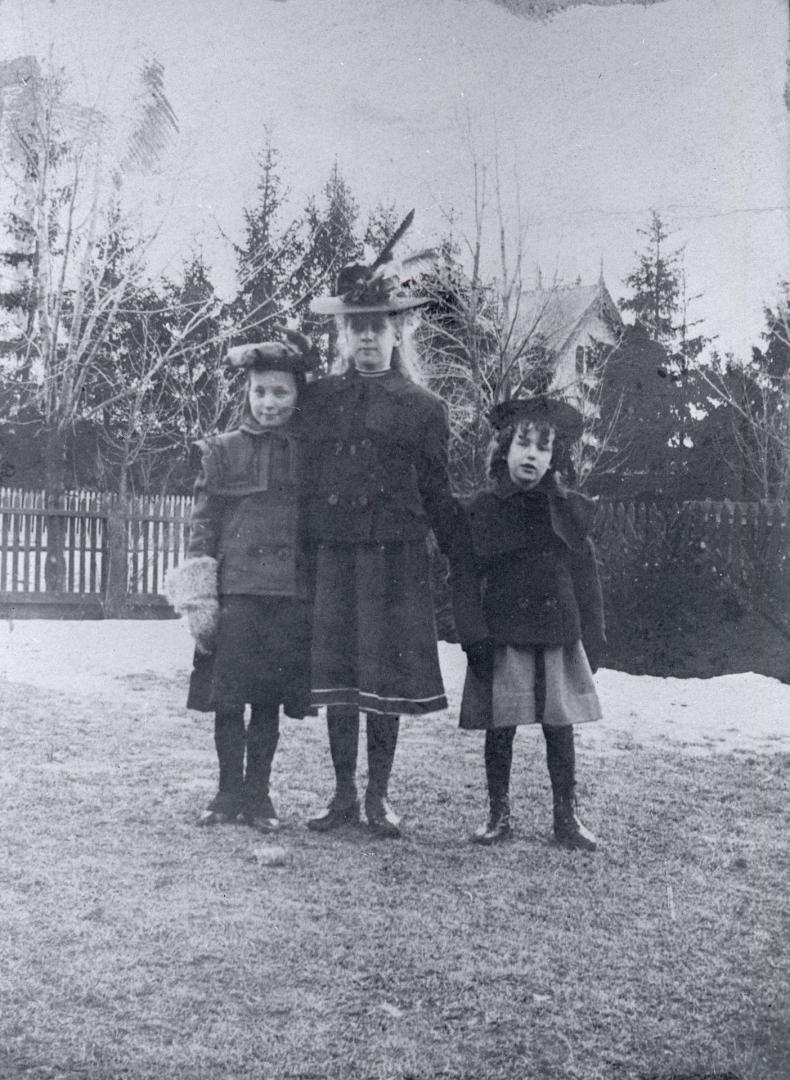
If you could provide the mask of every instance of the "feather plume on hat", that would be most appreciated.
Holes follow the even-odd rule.
[[[273,323],[273,329],[285,337],[286,341],[271,341],[234,346],[228,350],[226,360],[230,366],[239,369],[280,370],[305,373],[315,368],[317,360],[311,339],[306,335],[279,323]]]
[[[311,310],[317,314],[332,315],[371,312],[394,313],[418,307],[429,302],[429,297],[409,296],[402,290],[422,273],[428,272],[437,263],[438,250],[427,248],[400,260],[395,260],[395,249],[414,220],[414,210],[411,210],[370,266],[359,263],[343,267],[338,274],[335,295],[318,297],[311,302]]]

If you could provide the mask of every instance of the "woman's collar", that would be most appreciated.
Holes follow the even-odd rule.
[[[547,473],[535,487],[526,489],[515,483],[507,472],[494,485],[494,493],[502,500],[508,499],[516,495],[534,496],[539,495],[565,497],[565,493],[558,486],[552,473]]]
[[[281,425],[274,427],[261,425],[250,415],[244,415],[238,429],[256,438],[263,437],[272,437],[291,438],[297,435],[297,419],[294,415]]]

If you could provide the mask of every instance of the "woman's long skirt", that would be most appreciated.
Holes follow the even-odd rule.
[[[288,716],[301,718],[310,713],[309,693],[310,633],[308,604],[304,601],[288,597],[242,595],[227,595],[221,598],[220,618],[215,649],[210,655],[195,653],[186,707],[200,711],[214,711],[218,706],[279,702]]]
[[[312,700],[315,705],[348,705],[372,714],[426,714],[444,709],[447,705],[439,665],[434,610],[429,578],[429,563],[425,541],[375,544],[323,545],[317,551],[312,660]]]
[[[496,646],[493,681],[481,680],[468,667],[464,686],[460,716],[460,726],[465,729],[488,729],[529,724],[540,724],[550,727],[563,727],[601,719],[602,713],[591,670],[581,642],[568,646],[552,646],[518,647],[507,645]]]

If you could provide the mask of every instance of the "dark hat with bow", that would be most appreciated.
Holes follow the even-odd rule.
[[[285,336],[285,341],[271,341],[235,346],[229,349],[226,358],[232,368],[259,371],[285,371],[295,374],[304,374],[314,369],[317,361],[311,340],[308,336],[275,322],[272,327]]]
[[[370,266],[359,263],[343,266],[337,277],[335,295],[316,297],[309,306],[314,313],[324,315],[338,315],[360,313],[397,313],[415,308],[430,302],[430,298],[408,295],[406,289],[412,280],[435,264],[437,253],[434,249],[426,249],[401,260],[394,259],[394,250],[412,223],[415,214],[412,209]]]
[[[528,398],[515,398],[501,402],[492,408],[489,414],[489,421],[494,429],[500,429],[512,424],[527,422],[545,423],[570,442],[577,440],[583,432],[583,416],[578,410],[563,400],[541,396]]]

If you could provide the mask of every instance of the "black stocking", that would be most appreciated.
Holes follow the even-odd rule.
[[[251,794],[263,796],[268,794],[272,764],[279,739],[279,702],[263,702],[253,704],[246,738],[247,752],[246,777],[246,787]]]
[[[492,807],[502,803],[508,796],[512,761],[513,743],[516,730],[515,726],[487,729],[485,739],[485,765],[489,797]]]

